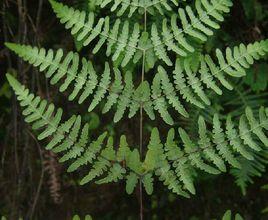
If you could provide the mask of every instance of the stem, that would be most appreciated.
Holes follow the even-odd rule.
[[[139,212],[140,216],[140,220],[143,220],[143,191],[142,186],[142,182],[140,179],[139,186],[139,191],[140,205],[140,214]]]
[[[142,160],[143,156],[143,120],[143,103],[141,103],[140,106],[140,132],[139,136],[140,140],[140,147],[139,152],[140,150],[140,156]],[[143,194],[142,181],[140,178],[139,186],[139,190],[140,208],[140,220],[143,220]],[[142,68],[141,83],[144,81],[145,65],[145,60],[146,50],[143,50]],[[147,23],[147,8],[144,8],[144,31],[146,31]]]
[[[147,29],[147,8],[144,8],[144,30],[146,33]]]
[[[142,160],[143,154],[142,156],[143,150],[143,105],[141,102],[140,107],[140,132],[139,136],[140,142],[140,147],[139,152],[140,150],[140,156]],[[142,180],[140,179],[139,185],[139,189],[140,207],[140,220],[143,220],[143,193],[142,184]],[[145,57],[145,50],[143,53],[143,58],[142,73],[142,77],[141,82],[145,81],[144,80],[144,75]]]

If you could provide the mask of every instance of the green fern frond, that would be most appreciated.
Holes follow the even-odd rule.
[[[110,24],[109,17],[99,19],[95,27],[94,24],[94,15],[92,12],[87,15],[83,12],[64,5],[53,0],[50,1],[55,12],[67,29],[71,29],[71,33],[86,46],[98,36],[100,38],[92,52],[96,54],[106,41],[107,47],[106,53],[108,57],[112,55],[112,60],[115,61],[119,59],[119,56],[124,57],[120,62],[122,66],[126,66],[134,56],[133,62],[137,62],[141,57],[143,53],[147,55],[146,61],[151,68],[156,61],[153,57],[155,56],[162,60],[168,65],[173,65],[166,51],[171,50],[180,56],[185,56],[194,51],[194,47],[189,43],[187,37],[195,38],[205,42],[208,36],[213,35],[213,30],[219,28],[218,22],[222,22],[224,13],[228,13],[233,3],[229,0],[205,1],[197,0],[195,6],[198,16],[194,15],[193,9],[188,6],[185,9],[179,8],[179,18],[182,25],[182,30],[178,27],[176,15],[172,15],[169,28],[168,21],[164,19],[162,25],[162,30],[163,40],[160,35],[156,25],[153,23],[151,29],[151,36],[149,37],[146,31],[140,37],[140,26],[136,23],[130,29],[128,21],[121,22],[118,18],[113,25]],[[239,67],[242,65],[245,68],[247,64],[253,62],[250,56],[240,60],[239,63],[233,61],[247,51],[251,52],[257,60],[260,52],[250,51],[256,49],[256,45],[249,45],[249,49],[242,45],[240,47],[234,49],[234,54],[228,47],[226,51],[226,61],[221,52],[217,50],[216,53],[221,67],[229,74],[235,76],[240,76],[244,74],[243,68]],[[146,44],[142,43],[147,36]],[[114,4],[120,4],[120,0]],[[207,62],[209,62],[209,57],[207,57]],[[151,43],[147,40],[151,39]],[[190,20],[189,22],[187,16]]]
[[[266,148],[265,150],[264,150],[260,152],[253,152],[251,151],[250,153],[254,159],[248,161],[245,157],[241,156],[237,159],[241,165],[241,169],[231,168],[230,173],[234,176],[236,185],[240,188],[243,195],[246,195],[246,191],[248,186],[254,182],[254,177],[261,177],[266,170],[267,165],[267,161],[268,153]]]
[[[198,143],[203,150],[204,155],[206,159],[212,162],[220,171],[225,172],[226,172],[226,167],[224,161],[221,156],[218,155],[216,151],[216,149],[212,148],[212,142],[208,134],[206,124],[204,119],[201,115],[198,120],[199,142],[198,140]],[[230,140],[230,145],[233,140],[234,137],[232,137],[228,140]],[[227,123],[227,128],[228,126],[228,121]]]
[[[231,93],[235,97],[231,100],[226,100],[224,104],[224,108],[229,108],[233,109],[231,113],[234,117],[240,116],[244,111],[247,106],[249,106],[254,112],[258,112],[259,107],[262,106],[267,106],[268,104],[268,93],[261,93],[257,94],[252,92],[251,90],[246,90],[245,92],[243,85],[239,85],[234,87],[233,91],[226,91],[225,94],[228,97]]]
[[[156,74],[153,81],[152,86],[152,96],[154,107],[155,110],[159,112],[160,115],[167,124],[172,125],[174,122],[171,116],[168,112],[167,107],[168,106],[166,100],[163,96],[162,94],[161,81],[159,74]]]
[[[73,116],[69,119],[61,123],[62,117],[62,109],[58,109],[56,110],[53,104],[48,104],[46,100],[41,100],[38,96],[36,97],[32,94],[14,78],[11,75],[7,74],[7,78],[11,86],[14,90],[21,105],[24,109],[23,114],[27,123],[31,124],[34,129],[39,131],[38,139],[42,140],[46,138],[50,140],[45,149],[51,150],[61,155],[60,162],[72,161],[67,171],[72,172],[78,169],[79,167],[91,164],[92,168],[88,174],[81,180],[81,184],[84,184],[97,177],[104,175],[103,179],[99,180],[98,183],[108,182],[118,180],[124,178],[128,164],[133,169],[127,168],[132,172],[141,171],[141,164],[137,163],[137,161],[130,160],[128,155],[132,152],[126,144],[125,137],[121,136],[120,146],[118,152],[114,151],[111,137],[108,138],[107,144],[105,147],[106,132],[99,136],[96,140],[89,142],[88,124],[82,125],[80,116]],[[126,160],[126,167],[121,163]]]
[[[228,148],[228,144],[225,138],[225,136],[221,127],[219,116],[216,114],[215,113],[213,120],[213,141],[217,147],[217,149],[222,158],[228,162],[231,165],[237,168],[240,168],[240,165],[237,160],[234,156],[231,151],[232,150]]]
[[[123,54],[122,66],[126,65],[136,53],[146,53],[147,57],[152,57],[150,54],[154,51],[155,55],[162,60],[168,65],[173,65],[166,51],[165,46],[170,50],[181,56],[185,56],[190,52],[194,51],[193,45],[190,44],[186,38],[191,37],[196,38],[202,41],[206,41],[208,36],[213,35],[213,30],[219,28],[218,22],[223,21],[223,14],[228,12],[233,3],[229,0],[206,1],[196,0],[196,7],[197,15],[194,15],[193,9],[188,6],[184,9],[180,8],[178,12],[182,26],[182,30],[178,27],[176,15],[172,15],[170,26],[165,18],[162,25],[162,30],[158,32],[156,24],[152,24],[151,31],[152,46],[146,45],[140,46],[140,26],[136,23],[133,27],[130,33],[128,21],[121,22],[118,18],[113,25],[110,24],[109,17],[99,19],[94,27],[94,15],[91,11],[87,16],[86,12],[77,10],[52,0],[50,0],[53,9],[61,23],[65,24],[65,29],[71,29],[71,34],[75,36],[78,42],[80,40],[85,47],[94,39],[99,36],[99,40],[92,53],[96,53],[106,41],[107,47],[106,55],[109,56],[113,53],[112,59],[115,61]],[[145,12],[152,5],[156,7],[161,12],[159,5],[164,5],[169,11],[171,9],[166,0],[162,1],[142,2],[135,3],[120,0],[115,2],[111,9],[113,12],[121,3],[122,6],[118,13],[122,15],[130,5],[131,11],[131,15],[137,8],[141,7]],[[112,1],[103,0],[98,3],[103,7]],[[158,33],[163,32],[163,40]],[[178,1],[172,1],[174,4]],[[136,56],[136,59],[141,56]],[[178,43],[180,46],[175,45]],[[154,65],[154,61],[151,65]],[[189,22],[187,16],[190,20]]]
[[[226,123],[226,130],[222,125],[217,114],[214,115],[212,132],[208,131],[205,124],[204,120],[201,116],[198,121],[199,129],[199,140],[192,140],[188,134],[181,128],[179,128],[179,135],[184,147],[178,147],[174,139],[175,135],[173,128],[170,130],[165,144],[162,144],[158,130],[155,127],[152,131],[147,153],[143,162],[140,160],[140,156],[137,149],[131,150],[126,140],[126,136],[121,136],[118,150],[114,151],[113,140],[110,136],[105,145],[106,132],[101,135],[94,141],[88,142],[89,137],[87,124],[82,126],[80,116],[73,116],[65,122],[61,122],[62,113],[61,109],[56,110],[53,104],[49,104],[32,94],[14,78],[7,73],[7,78],[11,86],[14,90],[21,105],[24,108],[23,113],[26,122],[32,124],[34,129],[42,130],[39,134],[38,139],[41,140],[51,136],[50,141],[46,148],[61,154],[61,162],[68,161],[72,161],[68,169],[69,172],[76,171],[79,167],[91,164],[92,168],[86,176],[82,179],[81,184],[84,184],[97,177],[101,177],[96,183],[103,183],[127,179],[127,192],[129,193],[133,191],[139,177],[142,181],[148,194],[152,193],[153,183],[152,174],[155,174],[170,190],[180,195],[188,197],[188,193],[184,189],[188,190],[191,193],[195,193],[194,183],[194,178],[195,170],[201,170],[207,173],[213,174],[217,174],[221,171],[226,171],[224,160],[234,167],[240,169],[241,165],[237,158],[237,154],[247,159],[252,159],[252,151],[258,152],[262,145],[268,148],[267,136],[263,131],[267,129],[268,119],[268,109],[260,108],[260,112],[258,120],[253,114],[250,108],[246,108],[246,113],[240,117],[240,122],[237,129],[228,116]],[[157,91],[160,89],[160,76],[152,89]],[[241,144],[233,147],[237,143]],[[217,168],[213,168],[214,163]]]
[[[138,47],[143,49],[141,50],[137,50],[133,58],[133,61],[135,64],[144,57],[144,59],[145,69],[149,69],[153,68],[157,60],[157,58],[153,49],[153,45],[148,32],[142,32],[141,36],[139,40]]]
[[[178,147],[178,146],[174,139],[175,135],[173,128],[169,131],[166,143],[163,147],[161,143],[158,131],[154,128],[151,134],[151,138],[143,167],[145,168],[146,173],[155,170],[155,174],[172,190],[180,195],[187,196],[187,193],[183,191],[181,185],[191,193],[195,194],[194,181],[194,170],[201,170],[207,173],[215,174],[226,171],[226,166],[224,161],[228,162],[231,166],[237,169],[241,169],[240,159],[237,159],[237,154],[244,158],[244,160],[252,159],[254,156],[253,151],[247,144],[241,144],[241,146],[234,146],[234,143],[243,143],[244,138],[254,135],[254,141],[257,137],[260,140],[267,136],[259,136],[263,133],[263,129],[266,129],[268,121],[268,114],[261,108],[261,116],[258,120],[249,114],[250,110],[248,107],[245,115],[241,116],[241,118],[246,117],[246,122],[249,126],[252,121],[254,121],[254,125],[246,133],[241,127],[235,128],[228,117],[226,121],[226,129],[223,128],[217,114],[214,115],[213,126],[212,132],[208,131],[204,120],[201,116],[198,121],[199,139],[195,141],[190,139],[189,135],[181,128],[179,130],[179,135],[182,141],[184,147]],[[261,146],[268,147],[267,143],[263,142]],[[235,130],[238,135],[234,135],[229,133],[234,132]],[[212,166],[211,164],[215,165],[217,169]],[[171,168],[170,163],[175,171]]]
[[[220,110],[224,112],[225,109],[231,109],[228,116],[223,113],[219,116],[222,118],[226,118],[226,134],[234,151],[234,153],[240,155],[237,159],[241,165],[241,169],[233,168],[230,169],[230,173],[234,176],[236,185],[240,188],[243,194],[245,194],[247,187],[253,183],[254,177],[259,178],[265,171],[267,156],[267,152],[265,149],[260,151],[254,151],[244,143],[243,138],[238,139],[235,137],[239,136],[239,131],[234,127],[239,125],[239,121],[234,120],[244,114],[246,106],[249,106],[252,110],[256,119],[258,116],[261,124],[265,119],[265,108],[259,106],[263,105],[267,106],[267,94],[264,93],[260,94],[252,94],[252,92],[244,91],[242,85],[234,86],[234,91],[228,91],[224,90],[224,95],[218,99],[216,99],[216,94],[211,93],[211,99],[216,100],[213,106],[203,109],[193,106],[188,106],[190,118],[182,118],[179,122],[180,126],[183,126],[192,137],[195,137],[198,130],[196,124],[197,120],[202,118],[202,123],[205,127],[205,119],[211,126],[213,117],[213,112],[217,111],[217,107],[220,103]],[[204,140],[199,142],[200,146],[211,146],[205,135]],[[219,163],[219,166],[214,163],[218,168],[224,172],[226,169],[224,163]],[[236,97],[229,101],[231,99],[225,97],[229,97],[233,96]],[[216,158],[214,154],[213,157],[207,157],[207,159]],[[207,130],[205,129],[199,129],[199,132]],[[214,150],[210,147],[208,147],[207,150]],[[222,164],[224,165],[223,170],[220,168]],[[254,138],[255,135],[249,135]],[[200,117],[201,114],[204,117]]]
[[[156,24],[153,24],[151,28],[151,38],[154,48],[155,53],[158,58],[164,61],[167,65],[172,66],[172,63],[169,57],[168,56],[166,51],[164,45],[162,45],[162,42],[160,36],[159,38],[159,33],[158,33]],[[166,33],[165,31],[164,33]],[[171,48],[173,48],[172,46]]]
[[[163,91],[165,95],[168,100],[169,104],[171,104],[175,109],[178,112],[185,117],[188,117],[188,113],[187,112],[183,106],[181,102],[177,96],[175,90],[172,83],[169,80],[167,73],[163,67],[159,66],[158,68],[158,72],[160,75],[162,87]]]
[[[149,143],[148,147],[148,151],[145,158],[143,165],[143,167],[147,173],[149,171],[155,171],[156,176],[159,176],[159,180],[163,182],[163,184],[167,186],[171,191],[179,195],[183,196],[188,197],[188,193],[182,190],[182,188],[181,184],[176,176],[175,172],[172,170],[166,155],[165,152],[164,146],[161,142],[159,134],[159,131],[155,128],[154,128],[151,133],[150,143]]]
[[[166,70],[159,65],[158,72],[153,80],[152,87],[145,81],[134,91],[131,73],[126,73],[123,81],[120,71],[116,68],[112,68],[115,76],[113,82],[111,82],[111,71],[109,66],[106,62],[104,72],[99,80],[91,62],[82,57],[82,68],[79,59],[78,54],[70,52],[64,57],[61,48],[56,53],[51,50],[39,49],[35,47],[6,43],[7,46],[25,60],[35,66],[39,66],[39,71],[46,71],[46,77],[51,79],[51,85],[64,80],[59,89],[62,92],[73,84],[73,91],[69,96],[69,100],[73,100],[81,93],[78,101],[81,105],[91,94],[92,98],[88,111],[91,111],[106,97],[108,101],[103,109],[103,113],[108,112],[115,104],[117,108],[114,119],[115,122],[119,121],[128,107],[130,108],[129,117],[133,117],[142,105],[149,117],[153,120],[155,119],[154,109],[159,112],[164,121],[172,126],[173,120],[168,112],[168,103],[172,105],[179,114],[189,117],[176,92],[178,91],[185,100],[203,109],[205,105],[210,105],[210,101],[206,93],[205,86],[218,94],[222,94],[222,91],[217,84],[221,84],[228,89],[233,89],[232,85],[227,81],[226,77],[239,77],[243,76],[242,72],[252,65],[255,59],[259,59],[268,52],[268,40],[246,45],[248,46],[241,45],[232,49],[226,48],[226,57],[227,63],[223,63],[223,59],[225,59],[219,50],[216,51],[219,61],[219,66],[215,63],[209,55],[200,56],[200,67],[197,74],[191,68],[190,60],[185,60],[183,64],[178,58],[173,72],[174,86],[170,81]],[[219,53],[222,57],[219,60]]]
[[[168,58],[167,51],[170,50],[183,57],[190,53],[194,52],[194,47],[187,38],[193,38],[203,42],[207,41],[208,37],[209,36],[213,35],[214,29],[219,29],[220,27],[218,23],[223,21],[223,15],[229,12],[232,5],[232,0],[222,0],[208,1],[196,0],[195,3],[195,10],[197,11],[197,15],[195,15],[194,10],[189,5],[184,9],[179,7],[178,14],[180,16],[173,14],[169,25],[166,19],[164,19],[162,25],[162,31],[158,31],[155,24],[152,25],[151,32],[153,44],[153,48],[157,56],[161,59],[168,65],[172,65],[171,61]],[[163,38],[162,40],[158,34],[158,32],[162,32]],[[178,17],[181,24],[180,28],[177,22]],[[167,49],[166,51],[165,45]]]
[[[158,66],[158,71],[153,81],[152,88],[152,94],[151,101],[155,104],[155,108],[167,124],[172,124],[172,120],[167,110],[166,98],[169,104],[180,114],[188,118],[188,115],[177,94],[178,91],[182,97],[180,98],[200,108],[204,108],[207,105],[212,104],[207,95],[207,88],[222,96],[222,91],[219,84],[232,91],[233,87],[226,77],[240,77],[244,76],[241,72],[245,73],[246,69],[252,65],[255,59],[259,59],[268,52],[268,40],[265,40],[244,46],[236,47],[232,50],[229,48],[226,49],[226,58],[229,63],[221,64],[225,58],[219,59],[219,65],[216,64],[209,55],[200,56],[200,66],[197,72],[193,71],[189,59],[185,59],[183,63],[178,58],[173,73],[174,86],[170,81],[167,72],[162,66]],[[156,90],[160,80],[160,78],[163,91],[160,89]],[[216,54],[223,54],[218,49]]]
[[[224,159],[232,166],[241,168],[240,159],[239,160],[233,155],[239,153],[245,160],[252,159],[254,155],[248,145],[237,146],[247,150],[247,155],[240,149],[235,148],[233,143],[243,143],[243,139],[248,136],[250,136],[257,132],[258,130],[263,131],[268,123],[268,114],[264,115],[261,109],[263,120],[256,120],[253,128],[245,133],[240,127],[234,129],[238,131],[235,132],[240,134],[235,136],[230,136],[230,118],[226,122],[227,129],[225,132],[221,127],[216,114],[214,117],[214,122],[213,135],[207,130],[204,119],[200,116],[198,123],[200,128],[198,128],[200,136],[198,141],[193,142],[185,131],[181,129],[179,133],[184,145],[184,149],[177,147],[177,145],[174,141],[174,129],[170,130],[165,146],[165,150],[169,161],[173,161],[173,165],[179,178],[183,183],[186,189],[195,194],[193,183],[193,169],[201,169],[208,173],[218,174],[217,170],[209,165],[209,162],[213,163],[220,171],[225,172],[226,170]],[[250,118],[247,118],[246,124],[250,124]],[[261,139],[255,134],[254,138]],[[267,143],[263,146],[268,147]],[[241,169],[237,169],[238,173]],[[251,111],[248,108],[247,111]]]
[[[117,11],[116,15],[121,17],[124,13],[128,12],[128,16],[129,18],[133,16],[133,15],[136,11],[141,14],[145,13],[147,10],[150,14],[154,15],[156,10],[157,11],[162,15],[164,14],[164,10],[171,11],[171,5],[173,5],[178,6],[178,5],[180,1],[178,0],[171,0],[173,1],[167,0],[149,0],[145,1],[133,0],[119,0],[115,1],[109,0],[98,0],[97,3],[101,8],[105,8],[105,7],[109,6],[111,12]],[[181,0],[184,1],[186,0]]]
[[[134,92],[132,102],[130,106],[129,118],[133,117],[139,109],[142,106],[145,111],[150,118],[150,119],[154,120],[155,118],[155,116],[153,108],[153,103],[147,100],[150,100],[151,90],[148,82],[147,81],[143,81]]]
[[[122,118],[124,113],[126,110],[131,104],[131,99],[134,92],[134,87],[132,78],[132,74],[131,72],[127,72],[125,75],[125,86],[122,92],[122,94],[118,99],[118,107],[115,113],[114,117],[114,121],[117,122]]]
[[[132,97],[134,92],[133,87],[132,76],[131,72],[127,72],[123,81],[121,72],[117,68],[113,68],[114,79],[111,83],[111,71],[108,63],[105,63],[105,68],[100,80],[91,62],[83,58],[81,64],[77,53],[70,52],[64,57],[61,49],[57,50],[57,52],[53,52],[53,50],[37,49],[39,48],[10,43],[6,43],[7,46],[25,60],[34,66],[39,68],[40,71],[44,71],[47,78],[50,79],[50,83],[54,84],[58,83],[61,84],[59,89],[61,93],[65,91],[70,87],[72,87],[70,94],[68,98],[70,100],[78,99],[78,103],[81,104],[86,100],[91,99],[88,111],[90,112],[105,98],[107,101],[102,111],[103,113],[107,113],[115,105],[117,105],[114,121],[117,122],[121,119],[126,109],[132,105],[138,105],[141,102],[149,99],[150,93],[145,97],[145,100],[141,100],[137,97]],[[147,108],[148,109],[150,105],[146,104]]]
[[[131,59],[134,55],[137,49],[141,49],[137,45],[139,40],[140,32],[140,28],[138,23],[131,27],[132,31],[130,30],[128,21],[121,22],[118,18],[112,27],[109,17],[101,18],[97,21],[96,26],[94,23],[94,18],[95,16],[93,12],[91,12],[87,15],[85,11],[80,11],[53,0],[50,0],[53,9],[59,19],[61,23],[65,24],[65,28],[71,30],[71,34],[80,42],[85,46],[89,45],[95,38],[99,37],[99,39],[93,50],[94,54],[98,52],[105,42],[107,44],[107,48],[106,52],[107,56],[111,56],[111,51],[114,51],[112,58],[114,61],[118,59],[119,55],[124,54],[125,58],[122,62],[122,65],[125,66]]]

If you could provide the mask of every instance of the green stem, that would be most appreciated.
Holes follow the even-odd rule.
[[[143,158],[143,103],[141,103],[140,106],[140,136],[139,134],[140,140],[140,147],[139,152],[140,150],[140,156],[142,160]],[[139,190],[140,208],[140,220],[143,220],[143,192],[142,185],[142,181],[140,178],[139,186]],[[145,60],[146,50],[143,50],[142,66],[141,83],[144,81],[145,67]],[[145,8],[144,15],[144,31],[146,31],[147,23],[147,8]]]

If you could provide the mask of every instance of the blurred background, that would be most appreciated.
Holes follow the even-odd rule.
[[[81,215],[90,214],[95,219],[138,219],[139,208],[138,197],[138,192],[128,196],[124,190],[124,183],[103,185],[89,184],[82,187],[77,183],[81,174],[66,174],[65,167],[58,163],[56,155],[43,149],[45,144],[37,141],[30,127],[25,124],[20,114],[21,110],[5,78],[5,73],[10,72],[37,94],[42,97],[53,101],[56,105],[64,108],[69,115],[78,113],[84,115],[83,120],[90,123],[91,136],[97,135],[103,130],[107,130],[118,138],[123,131],[131,145],[138,144],[138,117],[130,120],[126,118],[116,125],[112,122],[113,115],[102,115],[99,107],[93,113],[86,113],[87,106],[78,105],[74,102],[69,102],[65,95],[58,92],[57,88],[49,85],[43,74],[14,55],[4,46],[4,42],[14,42],[33,45],[46,48],[62,48],[66,51],[78,51],[84,56],[93,60],[97,69],[102,67],[104,56],[99,53],[93,56],[89,48],[81,49],[79,42],[75,42],[69,32],[64,29],[55,16],[47,0],[1,0],[0,46],[0,215],[9,216],[11,220],[22,216],[26,219],[70,219],[72,215],[77,214]],[[197,194],[190,199],[181,198],[171,193],[160,183],[155,183],[155,190],[152,196],[144,196],[144,211],[145,219],[171,219],[194,220],[219,219],[227,208],[242,214],[248,220],[268,219],[268,190],[268,178],[266,169],[268,161],[268,151],[263,151],[256,155],[257,160],[252,163],[239,158],[243,166],[243,170],[230,169],[226,174],[219,176],[214,176],[199,174],[196,182]],[[232,92],[225,91],[222,97],[210,94],[214,102],[212,106],[204,110],[196,109],[192,106],[188,108],[191,114],[190,119],[178,119],[175,126],[184,126],[194,137],[196,133],[196,117],[201,114],[210,122],[213,112],[219,112],[223,118],[227,112],[237,116],[243,113],[245,106],[250,106],[254,109],[258,109],[260,105],[268,106],[268,65],[267,58],[257,63],[248,71],[247,77],[235,81],[235,88]],[[215,48],[223,48],[236,45],[241,42],[248,43],[268,37],[268,0],[234,0],[234,5],[230,14],[226,17],[221,29],[203,46],[205,53],[212,53]],[[63,3],[88,11],[96,10],[93,0],[67,0]],[[152,123],[145,119],[145,131],[156,125],[166,134],[167,128],[160,120]],[[153,19],[161,21],[161,16],[154,16]],[[143,140],[147,144],[149,131]]]

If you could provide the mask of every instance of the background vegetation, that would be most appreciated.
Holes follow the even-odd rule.
[[[86,57],[93,59],[95,64],[103,57],[99,54],[93,57],[91,51],[84,49],[80,51],[79,45],[57,20],[47,0],[1,0],[0,87],[0,214],[9,216],[15,220],[18,216],[23,216],[27,219],[67,219],[75,213],[82,215],[89,213],[96,219],[137,219],[139,206],[138,201],[138,194],[127,195],[122,189],[122,184],[111,184],[100,186],[93,183],[82,187],[78,186],[78,174],[66,174],[53,153],[43,150],[43,143],[36,140],[30,128],[23,122],[17,102],[5,78],[5,72],[12,71],[25,84],[43,98],[52,99],[58,106],[63,106],[70,115],[78,112],[85,114],[84,121],[90,123],[90,129],[98,134],[98,130],[106,129],[112,134],[123,132],[127,135],[131,143],[137,143],[138,131],[138,119],[125,119],[115,125],[112,120],[112,116],[102,114],[97,110],[92,113],[86,113],[87,111],[74,103],[70,103],[61,95],[57,96],[57,90],[49,85],[43,75],[4,48],[3,43],[7,41],[42,46],[46,48],[65,48],[66,51],[77,50]],[[227,208],[242,213],[245,219],[268,219],[268,215],[261,211],[268,205],[268,192],[264,191],[265,186],[268,182],[267,172],[265,168],[268,161],[267,152],[263,152],[258,164],[245,164],[246,174],[234,169],[224,175],[213,177],[206,175],[199,176],[196,195],[189,199],[175,196],[163,187],[156,187],[153,196],[145,196],[144,207],[145,219],[206,219],[219,218]],[[208,120],[215,111],[220,111],[223,115],[227,112],[231,112],[235,115],[241,115],[246,105],[257,108],[261,105],[268,105],[268,65],[267,59],[257,63],[249,71],[248,77],[236,82],[235,90],[231,92],[225,92],[223,96],[212,97],[214,104],[208,109],[201,111],[192,107],[190,111],[192,116],[188,120],[176,121],[176,126],[183,124],[188,130],[194,134],[196,129],[196,116],[202,113]],[[226,19],[222,27],[205,45],[205,51],[209,54],[212,48],[222,48],[235,45],[240,42],[248,43],[268,37],[268,2],[264,0],[235,0],[231,13]],[[95,8],[86,0],[69,0],[65,3],[76,7],[91,10]],[[156,122],[161,130],[165,131],[166,127],[160,120]],[[150,130],[150,125],[145,122],[146,129]],[[262,177],[255,177],[258,173]]]

